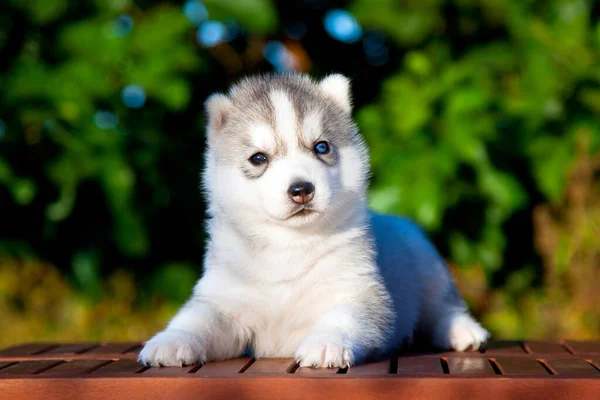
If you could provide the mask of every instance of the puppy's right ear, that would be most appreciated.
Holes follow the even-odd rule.
[[[208,130],[209,136],[220,132],[230,114],[232,107],[232,102],[226,95],[219,93],[215,93],[208,98],[205,103],[205,107],[208,121]]]

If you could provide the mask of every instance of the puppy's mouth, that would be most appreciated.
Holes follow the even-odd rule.
[[[294,219],[295,218],[304,217],[312,214],[316,212],[315,210],[304,207],[303,207],[296,211],[286,218],[286,220]]]

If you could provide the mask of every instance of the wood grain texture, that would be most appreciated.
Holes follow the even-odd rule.
[[[286,374],[291,372],[295,369],[296,365],[294,359],[290,358],[262,358],[258,359],[247,368],[244,373],[246,375],[267,375],[278,374],[276,375]]]
[[[28,361],[18,362],[14,364],[0,370],[0,377],[23,376],[29,376],[40,373],[46,370],[63,363],[63,361],[49,360],[43,361]]]
[[[449,370],[449,374],[455,375],[458,374],[489,375],[494,375],[496,374],[487,358],[477,357],[471,357],[467,358],[448,358],[447,361]]]
[[[45,343],[35,343],[33,344],[27,344],[14,346],[4,349],[0,351],[0,357],[2,358],[7,357],[20,356],[24,356],[35,355],[59,346],[57,344]]]
[[[566,347],[561,344],[557,342],[537,341],[525,341],[524,346],[528,349],[534,354],[554,354],[563,355],[570,354]]]
[[[575,376],[579,377],[583,376],[598,377],[600,380],[600,372],[586,361],[582,359],[572,358],[574,359],[556,358],[549,358],[544,361],[559,375],[570,376]],[[600,399],[600,392],[599,397]]]
[[[247,357],[235,359],[208,363],[204,365],[198,370],[195,372],[195,376],[210,377],[234,377],[250,366],[254,359]]]
[[[39,373],[44,377],[67,376],[78,376],[88,374],[112,361],[94,360],[76,360],[73,361],[61,363],[54,366]]]
[[[565,344],[569,346],[573,350],[575,354],[600,354],[600,342],[584,341],[566,341]]]
[[[405,357],[398,357],[397,368],[397,373],[401,375],[440,375],[444,374],[440,358],[434,357],[417,357],[419,356]]]
[[[503,375],[512,376],[527,376],[531,375],[536,376],[545,376],[549,375],[548,371],[535,359],[527,358],[522,358],[503,356],[494,358]]]
[[[582,400],[597,400],[600,392],[600,380],[593,379],[567,380],[562,379],[532,378],[515,379],[507,378],[482,378],[416,377],[372,377],[368,379],[345,379],[321,377],[317,378],[301,377],[288,378],[276,377],[252,377],[248,376],[236,379],[226,378],[201,379],[159,378],[130,377],[117,379],[108,378],[88,379],[17,379],[0,381],[3,398],[36,400],[107,399],[149,400],[158,399],[242,399],[246,400],[263,399],[330,399],[342,398],[346,400],[381,399],[410,399],[487,400],[493,399],[563,400],[567,398]]]
[[[514,341],[510,342],[492,342],[485,351],[460,353],[407,351],[389,360],[356,366],[345,370],[299,368],[293,359],[261,359],[241,358],[195,366],[159,368],[144,367],[135,361],[141,343],[90,343],[21,345],[0,351],[0,398],[15,399],[135,399],[176,398],[228,399],[331,398],[361,399],[366,398],[424,399],[428,398],[455,399],[523,398],[548,400],[570,398],[589,400],[600,399],[600,376],[598,342],[561,342]]]
[[[347,375],[351,376],[376,375],[385,375],[390,374],[390,360],[383,361],[361,365],[356,366],[352,367],[347,370]]]

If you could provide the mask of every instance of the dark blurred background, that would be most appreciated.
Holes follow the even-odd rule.
[[[222,91],[245,74],[269,71],[302,71],[319,78],[334,71],[352,77],[356,119],[371,148],[373,175],[369,202],[375,210],[409,216],[423,226],[447,260],[473,310],[497,338],[600,338],[600,2],[588,0],[297,0],[191,0],[184,2],[141,0],[5,0],[0,3],[0,324],[0,346],[28,340],[143,340],[162,326],[189,294],[202,269],[204,204],[198,185],[204,146],[203,102],[211,92]]]

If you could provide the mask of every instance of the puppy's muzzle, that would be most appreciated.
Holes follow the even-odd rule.
[[[289,197],[297,204],[305,204],[312,200],[314,196],[315,189],[314,185],[310,182],[297,182],[290,185],[288,192]]]

